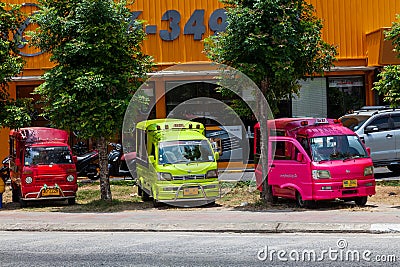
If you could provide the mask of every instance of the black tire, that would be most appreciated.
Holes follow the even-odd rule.
[[[76,198],[75,197],[73,198],[68,198],[68,199],[67,202],[68,200],[68,205],[75,205],[76,203]]]
[[[271,187],[270,185],[270,187],[271,199],[270,197],[271,204],[277,204],[278,200],[278,197],[273,195],[272,185]]]
[[[400,165],[398,164],[394,165],[390,165],[386,167],[391,171],[396,174],[400,174]]]
[[[94,181],[99,179],[100,178],[99,167],[98,165],[93,165],[93,164],[89,166],[88,171],[89,172],[88,177],[89,179]]]
[[[278,202],[278,197],[276,196],[272,196],[271,201],[272,204],[277,204]]]
[[[20,201],[21,193],[20,188],[18,187],[16,188],[12,187],[12,202],[14,202],[18,203]]]
[[[27,207],[27,201],[26,201],[21,198],[19,199],[20,207],[23,208]]]
[[[140,185],[136,185],[138,189],[137,188],[138,196],[142,197],[141,196],[143,195],[143,191]]]
[[[203,206],[209,208],[216,206],[216,202],[214,201],[212,201],[208,203]]]
[[[315,208],[316,204],[316,202],[311,200],[303,200],[301,194],[298,192],[296,192],[296,203],[298,207],[303,208]]]
[[[365,206],[367,202],[368,198],[369,197],[366,196],[362,197],[356,197],[355,200],[354,199],[356,205],[359,206]]]
[[[149,201],[150,200],[150,196],[149,195],[145,190],[141,189],[142,190],[142,194],[141,197],[143,201]]]
[[[92,175],[88,175],[88,178],[93,181],[98,180],[100,178],[99,174],[94,174],[96,175],[90,174]]]
[[[163,206],[163,203],[153,198],[153,204],[154,208],[158,208]]]

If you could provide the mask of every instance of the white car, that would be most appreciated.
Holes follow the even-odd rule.
[[[366,106],[352,113],[344,115],[340,119],[343,125],[354,131],[371,151],[371,157],[375,166],[387,166],[390,171],[400,173],[400,109],[394,109],[387,106]]]

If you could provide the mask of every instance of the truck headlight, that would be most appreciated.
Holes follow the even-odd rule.
[[[31,184],[33,182],[33,178],[31,176],[27,176],[25,179],[25,181],[27,184]]]
[[[315,179],[327,179],[331,178],[330,171],[328,170],[313,170],[312,173],[312,177]]]
[[[158,180],[165,180],[169,181],[173,180],[173,178],[171,174],[170,173],[160,172],[162,173],[158,173]]]
[[[373,175],[373,166],[367,166],[369,167],[365,167],[364,170],[364,176],[368,176]]]
[[[218,176],[218,172],[215,168],[215,170],[211,170],[207,171],[206,176],[206,178],[217,178]]]
[[[68,182],[73,182],[75,178],[73,175],[68,175],[66,179],[67,179]]]

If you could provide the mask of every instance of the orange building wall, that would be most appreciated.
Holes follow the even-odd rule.
[[[400,13],[400,1],[390,0],[307,0],[312,4],[316,10],[316,15],[323,19],[323,25],[322,36],[325,41],[332,44],[337,45],[339,54],[338,59],[342,61],[346,60],[350,63],[339,62],[339,65],[365,64],[367,53],[366,34],[382,27],[391,27],[393,21],[395,21],[396,15]]]
[[[185,24],[196,9],[205,11],[204,22],[206,29],[203,39],[213,33],[209,28],[208,22],[213,11],[224,7],[218,0],[138,0],[128,8],[133,11],[142,11],[138,18],[145,21],[145,26],[152,25],[157,26],[157,33],[148,35],[142,47],[145,53],[153,56],[159,65],[171,65],[183,62],[207,60],[203,52],[203,42],[194,40],[192,35],[183,35]],[[324,40],[337,46],[339,52],[337,65],[344,66],[360,65],[367,65],[367,46],[366,35],[371,32],[383,27],[390,27],[397,13],[400,13],[400,1],[389,0],[307,0],[316,8],[316,15],[324,20],[322,34]],[[167,10],[177,10],[181,16],[179,37],[172,41],[163,41],[159,35],[159,30],[169,30],[169,22],[161,20],[162,16]],[[48,55],[43,54],[35,57],[27,57],[27,64],[24,72],[24,76],[38,75],[51,66]],[[35,11],[37,7],[24,7],[24,11],[29,14]],[[21,50],[27,52],[39,52],[27,46]],[[7,2],[22,4],[29,1],[19,0],[12,0]],[[29,25],[27,30],[33,29],[34,25]]]

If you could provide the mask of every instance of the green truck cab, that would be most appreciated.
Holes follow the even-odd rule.
[[[187,207],[200,206],[212,203],[220,196],[220,185],[218,179],[217,160],[219,155],[218,152],[214,152],[209,141],[205,136],[205,130],[203,124],[196,122],[174,119],[156,119],[139,122],[136,126],[136,150],[137,154],[136,161],[138,190],[138,194],[145,200],[152,198],[153,202],[156,207],[161,203]]]

